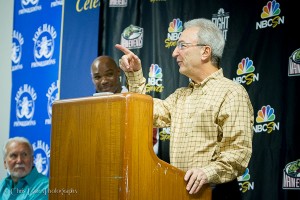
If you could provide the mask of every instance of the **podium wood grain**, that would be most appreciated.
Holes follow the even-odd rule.
[[[152,134],[153,98],[147,95],[127,93],[105,96],[59,100],[53,104],[52,111],[51,150],[49,200],[57,199],[100,200],[173,200],[196,199],[207,200],[211,199],[211,190],[209,186],[205,186],[198,195],[189,195],[185,188],[184,172],[161,160],[154,154],[152,143]]]

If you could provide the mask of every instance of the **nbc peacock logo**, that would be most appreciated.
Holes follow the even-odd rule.
[[[156,92],[160,92],[161,93],[163,91],[164,87],[162,84],[163,79],[161,78],[163,77],[162,68],[160,68],[158,64],[151,64],[150,70],[149,71],[149,75],[148,82],[146,86],[146,92],[148,93],[152,91]]]
[[[243,175],[242,175],[237,178],[238,183],[239,181],[240,191],[244,193],[250,190],[254,190],[254,182],[250,182],[250,178],[251,178],[249,171],[249,167],[248,169],[247,167]]]
[[[166,48],[175,47],[177,43],[177,41],[181,35],[181,34],[183,30],[183,26],[182,22],[178,17],[177,19],[173,19],[173,21],[169,23],[167,39],[165,41],[165,46]]]
[[[159,133],[159,139],[162,141],[169,141],[170,139],[170,127],[165,127],[167,128],[163,128]]]
[[[262,20],[263,21],[257,22],[256,23],[256,30],[265,28],[270,27],[276,28],[279,24],[284,24],[284,16],[280,17],[279,14],[281,13],[280,4],[275,1],[277,0],[272,0],[274,1],[268,1],[266,5],[262,7],[262,12],[260,16]]]
[[[274,121],[276,117],[274,109],[269,105],[265,106],[261,106],[263,107],[257,112],[256,123],[258,123],[254,128],[255,133],[257,133],[266,132],[270,134],[272,132],[276,130],[279,130],[279,122],[275,123]]]
[[[236,72],[236,74],[239,76],[235,78],[233,78],[233,81],[237,82],[237,83],[249,85],[256,81],[259,81],[259,73],[255,74],[255,72],[254,74],[255,68],[253,64],[253,61],[247,57],[245,59],[244,57],[238,65],[238,68]]]

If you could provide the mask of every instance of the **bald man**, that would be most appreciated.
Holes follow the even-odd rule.
[[[124,86],[121,85],[120,78],[121,71],[114,60],[114,59],[108,56],[99,56],[92,62],[91,66],[91,70],[92,80],[95,87],[96,93],[106,92],[115,93],[123,93],[128,92],[128,89]],[[155,127],[153,130],[153,141],[154,151],[156,154],[158,153],[157,130]]]
[[[92,62],[91,69],[92,80],[95,87],[96,93],[107,92],[115,93],[119,93],[128,92],[127,88],[121,85],[120,78],[121,72],[114,59],[108,56],[99,56]]]

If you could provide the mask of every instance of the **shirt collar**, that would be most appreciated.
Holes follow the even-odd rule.
[[[22,178],[24,180],[29,184],[27,185],[32,185],[34,181],[35,181],[37,176],[38,176],[38,172],[35,166],[34,166],[31,171],[28,175]]]
[[[19,179],[18,182],[18,183],[21,182],[25,182],[29,185],[32,185],[35,180],[37,175],[38,175],[38,172],[36,168],[37,167],[33,167],[31,171],[32,172],[28,172],[30,173],[24,177]],[[9,176],[5,178],[6,182],[6,183],[10,184],[12,187],[13,181],[12,179],[11,176]]]
[[[192,79],[190,82],[188,86],[188,87],[193,88],[199,88],[201,86],[203,87],[206,83],[213,79],[218,79],[224,77],[223,73],[223,69],[221,67],[219,70],[213,73],[206,78],[201,82],[199,83],[195,83]]]

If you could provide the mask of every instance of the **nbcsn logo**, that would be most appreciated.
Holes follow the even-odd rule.
[[[243,175],[239,176],[237,179],[238,183],[240,187],[240,191],[242,191],[244,193],[250,190],[254,190],[254,182],[250,182],[250,177],[249,168],[246,168],[246,169]]]
[[[274,0],[272,1],[268,1],[267,4],[263,7],[261,15],[262,21],[256,23],[256,30],[265,28],[269,27],[273,27],[274,29],[277,25],[281,24],[284,24],[284,16],[282,17],[279,16],[280,12],[281,14],[280,4]]]
[[[255,68],[253,64],[253,61],[247,57],[245,59],[244,57],[238,65],[238,68],[236,72],[239,77],[233,78],[233,82],[234,81],[241,84],[244,83],[245,83],[248,85],[255,81],[259,81],[259,74],[254,74]]]
[[[257,112],[256,122],[258,123],[254,128],[255,133],[259,133],[264,132],[270,133],[275,130],[279,130],[279,122],[276,124],[274,121],[276,117],[274,113],[274,109],[269,105],[265,106],[261,106],[263,107]]]

